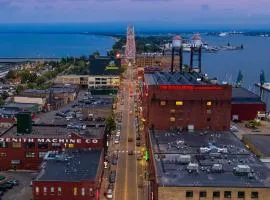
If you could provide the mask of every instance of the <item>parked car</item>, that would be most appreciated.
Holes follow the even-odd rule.
[[[107,200],[108,199],[112,199],[113,198],[113,194],[112,189],[109,188],[106,193]]]
[[[128,155],[133,155],[133,150],[129,150],[128,153]]]
[[[140,147],[138,146],[140,146],[140,141],[136,141],[136,146]]]
[[[2,184],[6,187],[8,188],[6,189],[12,189],[13,188],[13,184],[11,183],[6,182]]]
[[[128,138],[128,142],[133,142],[133,138]]]

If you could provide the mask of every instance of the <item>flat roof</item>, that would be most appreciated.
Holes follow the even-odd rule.
[[[259,95],[256,94],[246,89],[241,87],[239,88],[233,87],[232,90],[232,103],[243,102],[255,102],[253,103],[257,102],[262,103],[261,99],[260,99]]]
[[[270,142],[270,135],[254,134],[246,134],[243,136],[243,140],[246,142],[248,139],[248,146],[250,142],[252,145],[253,146],[263,154],[263,156],[270,156],[270,150],[269,146]]]
[[[24,138],[68,138],[71,133],[77,133],[80,137],[85,138],[103,138],[104,131],[105,127],[104,125],[97,127],[94,126],[90,127],[89,124],[85,130],[80,130],[80,131],[73,129],[69,129],[64,125],[33,125],[31,134],[27,134],[21,135],[23,134],[17,134],[17,127],[15,124],[13,127],[7,130],[7,131],[0,135],[0,137]]]
[[[172,73],[170,72],[152,72],[154,73],[150,73],[144,74],[144,78],[146,85],[213,85],[212,83],[208,82],[202,81],[203,76],[199,73],[195,72],[182,72],[184,73],[176,72]]]
[[[254,154],[250,152],[240,140],[230,132],[222,132],[218,133],[214,132],[203,133],[197,132],[190,133],[186,132],[178,132],[155,131],[154,133],[150,132],[150,138],[152,146],[156,171],[156,177],[160,186],[174,187],[247,187],[257,188],[264,187],[270,187],[270,172],[267,168]],[[184,164],[180,163],[180,155],[190,155],[190,162],[198,164],[198,172],[191,172],[187,169],[188,163]],[[233,169],[239,165],[247,165],[251,169],[250,178],[247,174],[241,176],[236,174]],[[212,168],[214,164],[222,164],[222,171],[216,173]],[[201,152],[201,147],[207,148],[211,151]]]
[[[87,181],[91,181],[96,179],[97,174],[101,156],[102,150],[90,150],[82,149],[80,150],[68,151],[60,155],[59,158],[65,158],[63,159],[57,159],[57,157],[52,160],[47,160],[42,164],[43,168],[38,176],[35,181],[68,181],[72,182]]]

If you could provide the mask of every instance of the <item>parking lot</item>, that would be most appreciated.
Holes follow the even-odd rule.
[[[37,176],[37,173],[29,172],[0,172],[0,175],[4,176],[8,179],[7,180],[15,179],[18,180],[18,185],[13,187],[12,189],[8,189],[4,194],[1,199],[4,200],[28,200],[32,199],[32,187],[30,186],[31,180]],[[0,183],[3,184],[3,183],[4,182]]]

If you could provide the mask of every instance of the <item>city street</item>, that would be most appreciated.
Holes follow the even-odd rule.
[[[118,103],[116,113],[122,113],[122,119],[120,140],[120,144],[115,144],[112,139],[109,148],[109,154],[118,154],[118,161],[117,165],[111,165],[109,170],[116,170],[116,180],[114,188],[113,199],[126,200],[141,200],[145,199],[144,194],[138,186],[139,183],[143,183],[142,180],[143,175],[142,160],[138,161],[136,156],[140,151],[140,147],[136,147],[136,129],[135,110],[135,106],[134,97],[136,90],[136,82],[133,78],[133,70],[130,66],[127,70],[125,74],[127,78],[123,80],[122,85],[123,90],[120,90],[118,96],[119,101]],[[106,193],[107,184],[103,183],[103,188]],[[106,172],[107,168],[105,171],[105,179],[109,172]],[[101,199],[106,199],[105,197]]]

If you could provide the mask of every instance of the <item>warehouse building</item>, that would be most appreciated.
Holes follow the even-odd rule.
[[[148,127],[163,130],[173,129],[190,130],[214,130],[218,131],[227,130],[230,128],[231,111],[231,86],[219,84],[214,80],[211,81],[204,77],[200,74],[195,72],[187,73],[181,73],[177,72],[173,73],[165,72],[153,72],[155,73],[144,74],[144,82],[142,88],[143,114]]]
[[[45,155],[49,151],[64,151],[67,149],[81,149],[86,148],[97,149],[101,149],[105,146],[103,141],[104,137],[105,125],[101,124],[97,124],[88,125],[85,129],[78,126],[56,125],[31,125],[31,119],[27,120],[25,119],[20,122],[18,118],[17,126],[13,126],[0,135],[0,170],[18,169],[29,170],[37,170],[39,167]]]
[[[265,114],[266,112],[266,104],[261,100],[260,96],[259,96],[252,92],[244,88],[232,88],[232,112],[231,112],[233,121],[234,120],[245,121],[252,120],[258,117],[260,117],[260,114]]]
[[[100,194],[100,190],[101,180],[103,169],[103,155],[102,150],[94,150],[83,149],[79,150],[68,150],[60,154],[56,152],[51,152],[47,154],[42,165],[41,171],[37,178],[33,182],[33,192],[34,200],[65,200],[69,199],[86,200],[95,200],[99,199]]]
[[[151,130],[148,135],[150,143],[149,145],[150,157],[149,162],[150,173],[149,177],[150,181],[149,195],[149,199],[158,200],[173,200],[177,199],[200,200],[257,200],[262,200],[269,199],[270,187],[270,172],[262,162],[243,145],[241,141],[232,134],[228,132],[176,132]]]

